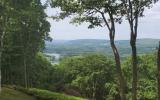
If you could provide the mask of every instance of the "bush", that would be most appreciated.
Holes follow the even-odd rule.
[[[33,88],[27,89],[20,88],[18,89],[26,93],[35,97],[39,100],[87,100],[82,98],[71,96],[70,96],[63,94],[52,92],[46,90],[42,90]]]

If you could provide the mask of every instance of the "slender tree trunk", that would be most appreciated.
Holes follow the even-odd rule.
[[[122,73],[121,66],[120,57],[117,49],[114,43],[111,43],[111,45],[114,55],[116,63],[116,67],[118,78],[120,85],[120,92],[121,100],[126,100],[125,91],[126,93],[126,84]]]
[[[112,49],[112,50],[114,54],[116,65],[116,70],[118,78],[118,80],[120,84],[120,92],[121,100],[126,100],[126,95],[125,94],[127,85],[126,87],[126,83],[122,73],[121,66],[120,56],[116,46],[114,42],[114,39],[112,35],[111,37],[112,33],[111,32],[110,37],[110,42]]]
[[[119,84],[120,94],[121,100],[126,100],[126,94],[125,96],[127,86],[126,82],[122,73],[121,66],[120,56],[116,46],[114,42],[115,36],[115,24],[113,16],[112,11],[109,11],[108,15],[109,15],[111,21],[111,25],[109,25],[109,24],[105,17],[104,13],[100,12],[105,23],[110,33],[109,34],[110,41],[111,47],[115,58],[116,66],[116,70],[118,79],[120,86]]]
[[[159,41],[159,46],[157,56],[157,66],[158,74],[157,78],[158,90],[158,100],[160,100],[160,43]]]
[[[1,86],[2,82],[1,83],[2,80],[1,72],[2,66],[2,49],[1,51],[2,47],[1,46],[0,51],[0,94],[2,90],[2,84]]]
[[[133,73],[132,78],[133,78],[132,81],[132,100],[137,100],[137,53],[136,44],[136,40],[131,40],[131,44],[130,42],[132,50],[132,75]]]
[[[24,68],[24,84],[25,88],[28,88],[27,79],[27,71],[26,58],[25,49],[24,52],[24,56],[23,60]]]
[[[137,100],[137,80],[138,82],[137,75],[138,68],[137,53],[136,43],[137,35],[138,21],[138,14],[136,14],[135,22],[133,21],[130,22],[131,34],[130,43],[132,51],[132,100]]]
[[[1,39],[0,42],[0,94],[2,90],[2,71],[1,73],[2,65],[2,58],[3,48],[3,44],[5,33],[6,32],[2,32],[1,38],[0,39]]]

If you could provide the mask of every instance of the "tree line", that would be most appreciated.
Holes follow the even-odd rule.
[[[77,56],[63,58],[60,62],[60,64],[54,66],[55,70],[54,74],[52,74],[51,78],[53,81],[54,91],[61,92],[71,95],[87,98],[90,100],[121,100],[120,92],[119,87],[119,83],[116,70],[116,65],[112,56],[106,56],[102,54],[91,54],[85,55],[87,54],[83,55]],[[138,75],[137,88],[137,99],[140,100],[156,100],[158,97],[158,90],[156,86],[156,85],[160,85],[157,82],[157,73],[156,52],[151,54],[140,55],[137,57],[138,61],[138,72],[137,77]],[[132,98],[132,93],[131,95],[132,87],[132,57],[130,56],[131,57],[126,57],[122,62],[121,64],[122,68],[122,72],[127,83],[126,99],[128,100]]]
[[[2,77],[2,81],[0,78],[0,82],[3,84],[13,84],[25,87],[30,87],[38,85],[38,69],[39,67],[43,68],[44,66],[38,64],[43,64],[45,63],[46,68],[51,65],[45,62],[39,53],[44,47],[45,40],[50,40],[49,34],[48,34],[50,30],[50,24],[47,20],[47,16],[44,10],[45,10],[46,6],[41,4],[41,0],[0,0],[0,42],[0,68],[1,70],[0,77]],[[33,70],[37,70],[37,72],[31,71]]]

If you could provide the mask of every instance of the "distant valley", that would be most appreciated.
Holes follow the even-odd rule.
[[[93,39],[81,39],[77,40],[54,40],[51,42],[46,42],[46,47],[44,51],[46,53],[53,53],[60,54],[62,56],[70,56],[92,53],[99,53],[109,55],[113,54],[112,53],[112,49],[111,49],[109,40]],[[156,48],[157,46],[158,48],[158,44],[160,40],[160,39],[138,39],[137,42],[138,54],[152,53],[155,52]],[[131,51],[130,44],[129,40],[119,40],[115,42],[117,43],[116,44],[120,53],[122,57],[124,57],[128,55],[130,55]]]

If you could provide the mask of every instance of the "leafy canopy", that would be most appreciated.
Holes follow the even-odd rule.
[[[52,0],[51,6],[55,8],[60,8],[60,13],[55,16],[54,17],[54,18],[59,19],[63,19],[67,17],[73,16],[71,21],[72,23],[76,23],[80,24],[84,22],[86,22],[90,23],[89,27],[87,28],[92,28],[100,26],[101,27],[105,26],[107,23],[107,27],[110,29],[111,27],[112,26],[108,24],[109,22],[113,21],[121,23],[121,18],[122,18],[120,14],[122,2],[119,0]]]

